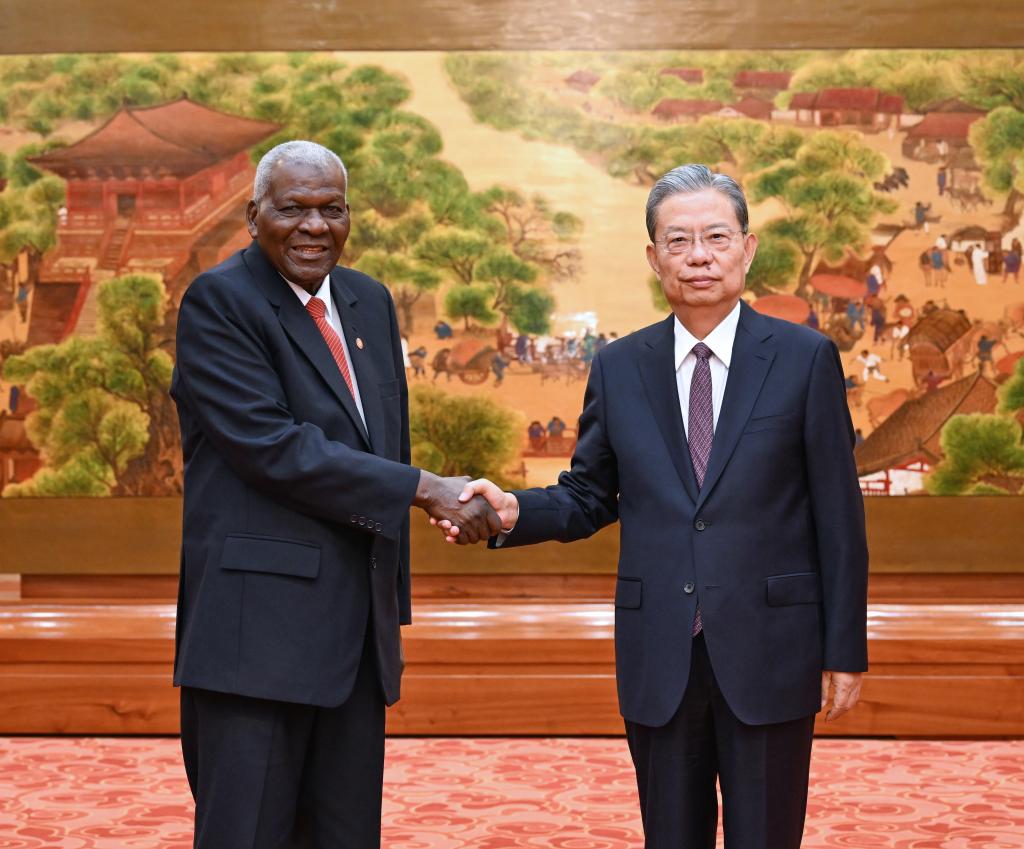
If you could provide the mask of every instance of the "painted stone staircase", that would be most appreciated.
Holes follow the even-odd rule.
[[[129,230],[128,221],[120,221],[112,232],[97,268],[116,272],[120,264],[122,254]]]

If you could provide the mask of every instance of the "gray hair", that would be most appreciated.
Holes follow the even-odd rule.
[[[342,160],[331,150],[317,143],[306,140],[294,140],[280,143],[264,154],[257,165],[253,188],[253,201],[258,205],[267,195],[273,170],[278,164],[283,162],[318,167],[327,169],[333,166],[339,166],[344,176],[347,196],[348,172]]]
[[[660,204],[669,197],[678,194],[692,194],[709,189],[713,189],[725,195],[732,204],[741,229],[744,234],[748,231],[749,223],[748,207],[743,191],[736,181],[727,175],[714,172],[704,165],[698,164],[687,164],[676,167],[660,178],[651,190],[646,206],[646,224],[651,242],[655,242],[655,231],[657,214]]]

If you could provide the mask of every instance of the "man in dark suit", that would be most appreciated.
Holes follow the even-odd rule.
[[[384,743],[384,705],[397,701],[403,662],[399,625],[410,622],[408,512],[413,503],[437,517],[459,520],[462,479],[443,479],[411,467],[406,383],[395,311],[387,288],[363,274],[336,266],[348,235],[347,173],[333,152],[309,142],[289,142],[269,151],[260,163],[246,217],[253,244],[195,279],[183,298],[178,319],[177,364],[171,391],[178,405],[185,465],[184,519],[174,681],[181,686],[182,744],[186,770],[196,803],[196,848],[379,847]],[[501,526],[494,511],[479,498],[464,516],[472,536],[486,537]]]
[[[738,849],[796,849],[802,837],[814,716],[834,692],[829,721],[855,705],[865,664],[867,559],[862,502],[852,454],[853,437],[839,355],[832,341],[808,328],[762,316],[739,300],[757,245],[742,192],[732,178],[689,164],[667,173],[652,189],[647,207],[648,256],[674,314],[604,348],[593,362],[571,466],[553,487],[505,493],[484,479],[467,485],[464,498],[483,493],[498,511],[507,532],[490,544],[508,546],[584,538],[618,518],[621,528],[615,631],[619,702],[636,771],[648,849],[713,848],[717,826],[716,776],[722,787],[726,846]],[[441,520],[450,541],[462,541],[460,529]]]

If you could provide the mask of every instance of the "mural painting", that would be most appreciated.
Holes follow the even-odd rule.
[[[1021,282],[1024,188],[1024,53],[984,51],[721,52],[617,53],[146,54],[0,57],[0,486],[3,496],[176,496],[181,488],[180,448],[169,387],[177,306],[191,278],[248,243],[243,216],[257,159],[272,145],[287,138],[312,138],[335,150],[349,166],[353,232],[342,260],[388,284],[395,299],[407,350],[415,462],[443,474],[486,475],[507,484],[546,484],[568,463],[590,362],[606,344],[665,315],[667,307],[644,259],[646,194],[657,176],[680,162],[699,161],[737,177],[751,200],[751,223],[762,240],[744,298],[761,312],[817,328],[835,341],[843,356],[864,495],[1000,493],[1024,492],[1024,286]]]

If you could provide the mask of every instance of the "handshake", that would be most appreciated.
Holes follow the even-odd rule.
[[[470,480],[468,476],[444,478],[422,469],[413,504],[425,510],[430,517],[431,524],[439,528],[449,543],[468,544],[488,539],[503,530],[510,531],[518,519],[519,507],[517,499],[486,479]]]

